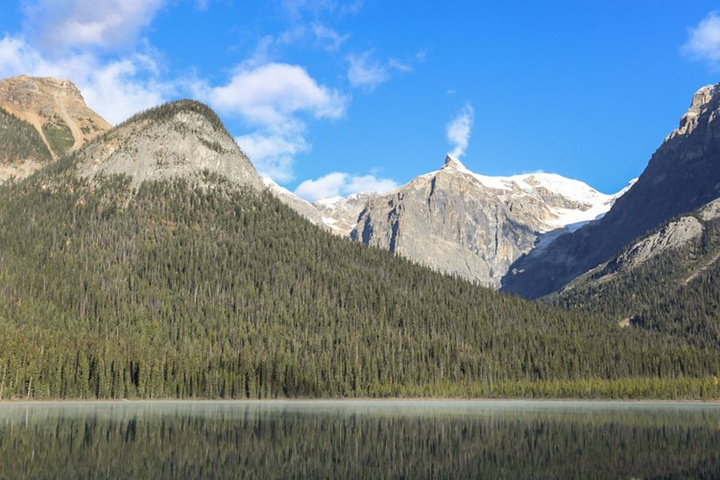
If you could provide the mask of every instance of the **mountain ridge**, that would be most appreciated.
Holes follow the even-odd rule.
[[[193,100],[180,100],[163,105],[138,114],[92,141],[75,156],[80,165],[79,171],[82,176],[90,178],[119,174],[128,175],[136,186],[145,181],[177,177],[184,177],[200,181],[209,174],[221,175],[237,184],[247,186],[259,191],[264,190],[265,186],[251,163],[227,131],[217,115],[208,106]]]

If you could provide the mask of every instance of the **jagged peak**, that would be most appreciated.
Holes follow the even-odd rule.
[[[443,168],[453,168],[457,170],[468,170],[459,159],[450,153],[448,153],[445,158]]]
[[[691,133],[696,127],[702,113],[711,106],[718,92],[718,85],[707,85],[697,90],[693,95],[690,106],[687,111],[682,117],[679,123],[679,127],[670,134],[666,139],[667,140],[677,135],[683,135]]]
[[[691,103],[691,108],[700,108],[704,105],[708,104],[711,100],[717,89],[716,85],[711,84],[700,88],[694,94]]]

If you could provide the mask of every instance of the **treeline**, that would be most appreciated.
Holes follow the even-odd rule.
[[[32,160],[39,162],[46,162],[51,160],[51,154],[41,137],[38,131],[29,123],[20,119],[0,107],[0,165],[5,164],[12,164],[19,161]]]
[[[418,266],[385,251],[350,242],[317,229],[269,194],[242,191],[218,179],[210,189],[194,186],[185,181],[146,182],[133,192],[128,177],[111,177],[92,183],[77,178],[73,159],[63,159],[29,178],[0,189],[0,398],[250,398],[415,395],[506,395],[513,396],[552,395],[556,385],[561,395],[593,397],[608,391],[607,385],[639,384],[618,391],[621,397],[718,398],[712,377],[720,371],[720,350],[694,346],[665,334],[626,329],[582,311],[568,311],[499,294]],[[648,378],[663,380],[647,387]],[[677,389],[687,380],[692,388]]]

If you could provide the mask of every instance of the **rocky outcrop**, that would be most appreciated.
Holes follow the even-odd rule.
[[[248,186],[258,191],[264,190],[265,186],[248,159],[225,129],[216,114],[205,105],[188,99],[161,106],[138,115],[103,135],[102,141],[91,142],[77,154],[79,171],[82,176],[93,178],[99,175],[124,174],[130,176],[135,185],[147,180],[157,180],[181,177],[202,183],[206,177],[214,175],[222,176],[238,185]]]
[[[517,261],[502,282],[504,291],[534,298],[556,291],[576,277],[604,262],[634,240],[673,218],[694,210],[720,197],[720,96],[718,86],[706,86],[695,93],[690,107],[681,120],[678,128],[669,135],[652,157],[646,169],[629,191],[617,200],[610,211],[599,221],[558,239],[545,250],[530,253]]]
[[[534,174],[509,177],[493,177],[478,175],[468,170],[458,159],[448,155],[442,169],[416,178],[403,187],[370,200],[360,215],[351,236],[354,240],[388,249],[439,271],[456,275],[496,288],[512,263],[523,254],[544,246],[559,234],[602,215],[613,201],[613,197],[599,193],[583,183],[551,174]]]

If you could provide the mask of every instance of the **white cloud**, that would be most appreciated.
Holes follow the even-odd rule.
[[[681,48],[682,53],[687,55],[694,59],[706,61],[716,68],[720,62],[720,14],[717,12],[712,12],[695,27],[688,29],[689,37],[687,41]]]
[[[157,66],[154,60],[146,55],[136,54],[120,59],[104,62],[89,54],[67,54],[61,57],[49,59],[20,38],[4,37],[0,42],[0,77],[8,77],[23,74],[35,76],[50,76],[69,79],[77,85],[89,106],[111,123],[118,123],[141,110],[160,104],[173,93],[176,86],[159,80],[157,76]]]
[[[348,74],[348,78],[352,86],[362,88],[367,91],[372,91],[380,84],[390,80],[393,71],[408,72],[412,70],[410,66],[394,59],[388,61],[383,63],[374,58],[374,50],[370,49],[360,54],[353,54],[348,57],[349,67]]]
[[[394,180],[382,178],[378,178],[371,174],[360,176],[342,172],[333,172],[314,180],[306,180],[297,187],[294,193],[310,202],[332,197],[349,195],[354,193],[367,192],[383,193],[398,187],[398,185]]]
[[[42,49],[55,52],[68,48],[99,47],[105,49],[125,48],[133,43],[143,28],[147,27],[160,9],[166,4],[166,0],[34,0],[25,4],[25,30],[37,43]]]
[[[230,80],[226,85],[214,87],[204,84],[197,85],[195,89],[199,97],[209,102],[218,112],[243,118],[258,130],[237,138],[238,143],[246,152],[260,173],[280,183],[292,180],[294,176],[292,168],[295,155],[310,151],[311,145],[303,138],[308,118],[321,119],[335,119],[344,115],[348,98],[338,91],[319,84],[301,66],[279,63],[270,63],[256,66],[240,65]]]
[[[452,155],[458,157],[464,155],[466,149],[467,149],[471,133],[474,117],[474,109],[470,104],[466,104],[456,117],[447,125],[447,139],[453,146]]]
[[[378,178],[373,175],[368,174],[363,176],[351,176],[344,190],[344,194],[350,194],[364,192],[368,192],[383,193],[394,189],[398,187],[398,183],[391,179],[382,178]]]
[[[278,63],[271,63],[250,69],[240,68],[227,85],[218,87],[204,87],[204,96],[218,111],[232,115],[239,115],[253,123],[273,129],[284,128],[295,123],[299,114],[308,114],[316,118],[340,118],[344,113],[348,99],[336,90],[320,85],[301,66]]]
[[[310,145],[300,136],[266,135],[256,132],[243,136],[237,137],[236,141],[249,158],[261,175],[268,176],[278,182],[287,182],[293,180],[293,156],[310,150]]]
[[[320,199],[329,198],[341,195],[342,190],[347,181],[349,174],[340,172],[334,172],[326,175],[315,180],[305,180],[297,187],[294,193],[310,202],[316,201]]]

